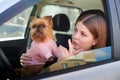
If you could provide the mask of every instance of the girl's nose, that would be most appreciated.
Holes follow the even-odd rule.
[[[77,32],[73,34],[73,38],[78,39],[79,39],[80,36],[81,35]]]
[[[75,38],[79,38],[80,35],[79,35],[77,31],[76,33],[74,33],[73,37]]]

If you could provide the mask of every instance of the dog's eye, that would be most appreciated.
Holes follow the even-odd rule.
[[[44,24],[40,25],[40,26],[44,28],[46,26]]]
[[[34,28],[37,26],[35,25],[33,26],[31,27]]]

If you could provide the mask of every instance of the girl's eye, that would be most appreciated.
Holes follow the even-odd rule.
[[[74,32],[77,32],[77,29],[75,27]]]
[[[81,32],[81,35],[85,37],[87,37],[87,35],[83,32]]]

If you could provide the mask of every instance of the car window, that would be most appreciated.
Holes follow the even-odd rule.
[[[40,74],[43,73],[55,71],[62,70],[78,66],[85,65],[91,63],[102,61],[106,60],[111,59],[112,55],[110,54],[112,54],[111,50],[111,46],[109,44],[109,46],[102,48],[97,49],[83,52],[77,55],[72,56],[67,58],[66,59],[61,61],[57,61],[57,62],[47,67],[47,68],[40,72]],[[75,26],[75,22],[78,17],[82,12],[82,11],[89,10],[89,8],[86,8],[87,9],[82,8],[80,9],[75,7],[71,7],[56,5],[50,5],[46,4],[48,5],[43,6],[41,10],[42,11],[37,11],[41,13],[35,13],[40,15],[37,16],[41,17],[51,15],[53,18],[56,14],[61,13],[63,13],[67,15],[69,17],[70,23],[70,28],[69,32],[66,33],[68,34],[72,34],[73,31]],[[100,4],[100,7],[103,7],[102,3],[100,2],[101,6]],[[98,9],[104,11],[104,9],[102,8]],[[97,9],[95,8],[90,8],[91,9]]]
[[[68,17],[70,21],[70,30],[66,33],[71,34],[73,31],[73,27],[74,29],[75,22],[79,15],[82,11],[81,9],[73,7],[68,7],[56,5],[45,5],[42,9],[40,14],[40,18],[41,17],[48,15],[51,15],[53,17],[57,14],[62,13],[66,14]],[[74,14],[74,15],[73,16],[73,14]],[[56,30],[56,32],[57,32],[57,31]]]
[[[92,63],[106,60],[111,59],[112,55],[111,54],[111,46],[109,46],[107,47],[101,48],[88,51],[80,52],[79,54],[68,57],[65,59],[61,61],[55,63],[47,68],[41,72],[39,73],[42,73],[54,71],[66,69],[78,66],[80,66]]]
[[[32,10],[32,7],[31,7],[26,10],[17,15],[13,18],[8,21],[2,25],[0,27],[0,37],[1,41],[9,40],[14,39],[23,39],[24,37],[25,32],[29,17]]]

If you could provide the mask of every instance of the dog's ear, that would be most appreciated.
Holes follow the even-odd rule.
[[[44,16],[46,17],[42,17],[50,22],[52,22],[52,16]]]

